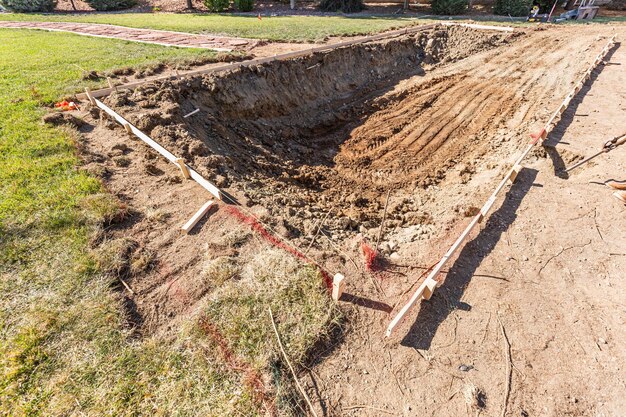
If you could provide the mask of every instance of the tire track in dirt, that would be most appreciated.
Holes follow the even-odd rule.
[[[557,77],[546,76],[546,71],[567,70],[568,64],[563,69],[564,56],[575,55],[581,45],[572,45],[562,42],[552,34],[523,40],[517,47],[488,52],[468,59],[443,75],[434,74],[401,91],[395,91],[385,98],[385,104],[362,124],[353,130],[336,160],[338,170],[348,179],[361,183],[372,181],[379,184],[397,184],[429,175],[437,165],[460,156],[467,148],[467,137],[474,135],[487,136],[502,124],[508,122],[508,129],[515,129],[529,121],[541,103],[553,97],[560,84]],[[479,154],[487,146],[480,144],[476,148]],[[520,51],[529,51],[523,53],[520,60]]]

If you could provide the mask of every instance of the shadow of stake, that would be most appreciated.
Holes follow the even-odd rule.
[[[594,82],[604,69],[606,65],[599,65],[591,74],[590,79],[586,82],[578,93],[573,98],[569,106],[565,111],[546,141],[544,142],[543,146],[551,160],[553,165],[555,175],[560,178],[565,179],[569,179],[569,173],[565,172],[566,165],[556,146],[561,143],[566,131],[573,122],[580,104],[591,89]],[[620,42],[616,42],[608,52],[603,61],[609,61],[616,51],[620,46]],[[607,140],[606,138],[598,138],[598,144],[599,146]]]
[[[447,274],[444,284],[435,292],[430,300],[421,302],[417,318],[406,335],[401,342],[402,346],[411,347],[425,351],[431,347],[432,340],[438,328],[452,311],[458,309],[467,311],[472,307],[460,301],[464,292],[477,269],[483,260],[492,252],[502,235],[515,220],[517,216],[516,212],[520,206],[523,199],[533,185],[538,172],[537,170],[525,168],[521,171],[513,185],[507,193],[501,207],[490,216],[484,227],[477,236],[465,245]]]

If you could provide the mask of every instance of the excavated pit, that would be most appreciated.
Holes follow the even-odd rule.
[[[282,218],[291,239],[311,235],[315,222],[333,208],[333,214],[325,226],[341,235],[379,218],[386,191],[390,188],[410,190],[417,186],[425,187],[439,182],[467,149],[457,144],[458,137],[477,136],[489,120],[502,111],[498,102],[484,104],[491,91],[487,78],[473,83],[466,96],[460,91],[467,75],[434,71],[476,54],[515,40],[520,34],[480,31],[452,25],[377,42],[355,45],[296,59],[246,67],[226,73],[202,76],[180,81],[149,84],[133,92],[119,92],[105,101],[126,116],[142,130],[175,154],[180,155],[201,174],[249,206],[260,204]],[[423,222],[426,215],[416,208],[400,214],[401,221],[407,224]],[[473,116],[464,121],[463,113],[478,106],[483,122],[478,124]],[[187,118],[182,117],[196,109],[201,112]]]

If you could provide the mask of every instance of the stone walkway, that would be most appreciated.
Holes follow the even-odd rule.
[[[139,29],[113,25],[63,22],[22,22],[0,21],[0,28],[22,28],[69,32],[87,36],[101,37],[168,46],[191,48],[203,48],[221,51],[246,50],[255,46],[258,42],[257,40],[208,35],[195,34],[148,29]]]

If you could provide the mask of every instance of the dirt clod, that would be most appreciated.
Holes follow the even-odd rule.
[[[44,115],[42,119],[44,123],[49,124],[56,126],[67,124],[72,126],[78,128],[82,127],[85,123],[83,120],[71,114],[56,111]]]

